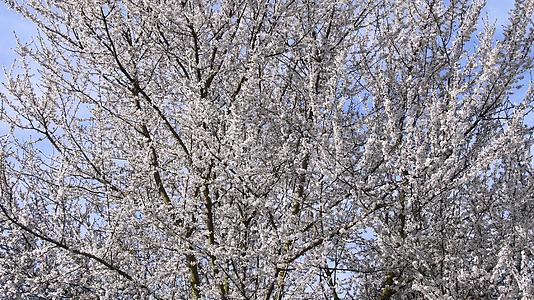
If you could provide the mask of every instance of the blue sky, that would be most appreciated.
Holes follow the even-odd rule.
[[[0,66],[4,67],[8,67],[12,64],[15,57],[14,49],[16,46],[15,32],[23,41],[30,41],[32,36],[36,35],[36,28],[32,23],[24,19],[17,13],[11,10],[2,2],[0,5]],[[3,72],[0,76],[0,81],[4,81]]]

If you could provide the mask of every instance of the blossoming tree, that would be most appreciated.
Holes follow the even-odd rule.
[[[18,63],[7,73],[6,93],[1,96],[0,177],[0,295],[14,299],[534,299],[534,185],[532,157],[533,131],[524,120],[534,107],[532,84],[515,95],[532,65],[534,0],[517,1],[502,35],[496,37],[494,25],[483,17],[484,1],[304,0],[165,0],[78,0],[4,1],[36,24],[40,34],[29,44],[20,44]]]

